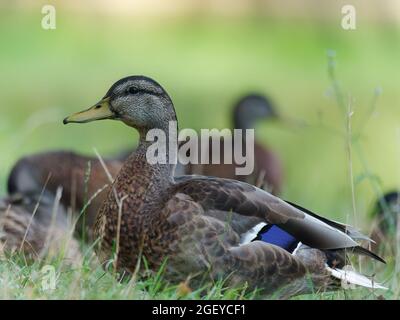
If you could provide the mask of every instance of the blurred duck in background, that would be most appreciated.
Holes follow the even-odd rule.
[[[121,152],[117,157],[105,159],[102,164],[100,158],[86,156],[70,151],[55,151],[45,152],[23,157],[13,167],[8,179],[8,194],[31,194],[40,193],[44,185],[49,192],[55,193],[58,187],[62,188],[61,204],[72,211],[79,218],[76,230],[78,235],[83,239],[87,235],[91,240],[93,227],[97,213],[106,196],[109,186],[121,168],[124,161],[134,149]],[[253,172],[250,176],[236,175],[235,171],[237,164],[224,164],[223,157],[220,164],[200,164],[178,165],[175,171],[176,177],[185,174],[198,174],[223,178],[235,179],[266,188],[274,194],[279,194],[282,186],[282,169],[280,160],[276,154],[259,142],[255,141],[254,152],[254,159],[255,167]],[[277,119],[277,114],[270,101],[264,96],[260,94],[250,94],[242,97],[233,107],[233,126],[237,129],[253,129],[257,121],[273,119]],[[223,156],[224,144],[221,139],[221,156]],[[210,160],[212,156],[211,139],[210,140]],[[235,143],[245,144],[244,140]]]
[[[376,243],[372,245],[374,250],[381,250],[386,253],[387,256],[395,256],[398,252],[398,245],[400,242],[400,229],[398,217],[400,213],[400,192],[396,191],[392,191],[387,193],[377,201],[373,212],[374,222],[374,226],[371,237]]]
[[[93,224],[99,207],[105,198],[106,192],[112,181],[122,166],[122,161],[117,159],[105,159],[102,165],[99,158],[86,156],[76,153],[68,151],[53,151],[51,152],[45,152],[24,157],[19,160],[12,169],[8,179],[8,192],[10,195],[19,194],[32,194],[39,193],[45,185],[48,192],[55,193],[58,188],[62,188],[62,195],[60,199],[61,204],[72,211],[78,220],[77,224],[76,231],[79,236],[84,237],[84,231],[90,239]]]
[[[263,188],[276,195],[279,194],[282,188],[282,168],[280,159],[275,153],[256,139],[254,145],[254,171],[249,175],[237,175],[235,169],[239,167],[238,163],[226,164],[225,165],[223,155],[225,140],[221,139],[220,148],[221,164],[189,164],[187,167],[186,174],[195,174],[233,179],[246,182]],[[271,101],[263,95],[255,93],[246,95],[241,98],[234,104],[233,111],[233,129],[239,129],[243,130],[255,128],[257,122],[270,120],[279,118]],[[233,141],[234,144],[241,144],[241,150],[245,150],[245,138],[240,141]],[[212,141],[210,137],[209,146],[209,162],[211,163],[212,155]],[[232,150],[235,150],[233,145]]]
[[[36,260],[52,258],[61,259],[68,264],[78,265],[82,258],[80,253],[79,244],[73,237],[72,233],[73,228],[67,217],[66,211],[59,203],[58,195],[54,197],[50,192],[45,192],[37,194],[16,194],[7,198],[0,199],[0,257],[6,256],[15,252],[22,253],[25,257]]]

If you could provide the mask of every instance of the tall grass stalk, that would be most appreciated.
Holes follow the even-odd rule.
[[[347,158],[348,162],[350,186],[352,201],[353,222],[357,227],[358,223],[357,218],[356,193],[355,187],[365,179],[368,181],[375,194],[376,199],[379,199],[380,204],[386,214],[390,211],[388,204],[384,201],[381,183],[377,175],[373,174],[364,151],[362,140],[366,126],[377,108],[377,102],[382,90],[378,88],[375,90],[370,104],[367,109],[362,122],[357,131],[353,129],[351,120],[354,113],[352,99],[349,96],[346,108],[343,92],[336,77],[336,70],[335,55],[330,52],[328,54],[328,73],[336,102],[341,112],[346,112],[345,116],[346,122],[346,134],[345,134]],[[395,259],[394,276],[392,276],[392,290],[397,290],[393,297],[399,297],[399,291],[396,276],[400,270],[399,261],[399,254],[395,254]],[[356,180],[353,169],[353,152],[361,163],[362,171]],[[358,264],[361,268],[361,257]],[[395,229],[398,230],[399,226]]]

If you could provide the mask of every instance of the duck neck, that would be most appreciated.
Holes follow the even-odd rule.
[[[237,108],[234,113],[233,118],[233,123],[234,129],[239,129],[243,130],[250,129],[254,129],[255,124],[257,120],[251,113],[252,112],[246,112],[240,108]]]
[[[136,150],[128,159],[124,168],[129,174],[140,177],[147,175],[149,180],[156,179],[158,184],[162,185],[163,182],[170,183],[173,177],[176,164],[177,154],[177,128],[176,121],[172,121],[166,126],[151,130],[145,129],[139,130],[139,144]]]
[[[243,112],[236,112],[234,115],[233,123],[234,127],[233,129],[240,129],[242,132],[242,140],[240,141],[235,141],[235,143],[242,143],[242,150],[246,150],[246,130],[250,129],[254,129],[255,123],[257,120],[251,115],[246,114]]]
[[[248,117],[235,117],[234,122],[234,129],[239,129],[244,130],[254,128],[255,120]]]
[[[140,130],[140,135],[138,151],[142,156],[145,155],[146,162],[153,167],[158,168],[166,176],[173,176],[175,167],[177,162],[178,146],[178,130],[176,121],[171,121],[166,125],[158,128],[147,130]]]

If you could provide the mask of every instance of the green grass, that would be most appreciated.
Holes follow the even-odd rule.
[[[46,263],[38,262],[25,264],[20,255],[15,254],[10,257],[0,264],[1,284],[0,299],[140,299],[250,299],[254,297],[254,293],[245,293],[243,288],[234,289],[226,287],[222,281],[201,288],[195,291],[182,291],[181,285],[172,285],[163,280],[162,272],[140,279],[132,279],[116,280],[116,276],[110,272],[106,272],[95,259],[93,251],[89,251],[89,256],[84,259],[82,266],[72,267],[55,260]],[[49,265],[55,266],[56,285],[54,289],[46,287],[47,275],[44,268]]]
[[[62,255],[46,259],[42,261],[28,261],[18,253],[11,254],[1,260],[0,267],[0,299],[136,299],[140,300],[147,299],[200,299],[204,300],[227,299],[243,300],[250,299],[263,299],[256,291],[246,291],[245,287],[239,288],[232,288],[226,285],[224,279],[213,283],[205,281],[203,286],[195,290],[189,290],[185,283],[175,284],[168,283],[163,277],[162,269],[155,273],[149,273],[143,277],[124,278],[118,281],[118,276],[111,271],[105,271],[96,258],[94,253],[91,249],[85,248],[83,262],[78,265],[68,265],[61,259]],[[295,300],[304,299],[318,300],[349,299],[398,299],[398,293],[393,287],[387,291],[358,288],[354,290],[340,290],[333,292],[316,292],[311,294],[294,297]],[[51,288],[46,287],[48,280],[48,273],[44,270],[49,266],[54,267],[55,287]],[[274,295],[269,299],[277,299]]]
[[[105,270],[98,262],[93,251],[86,248],[86,253],[82,264],[75,266],[67,265],[60,259],[53,258],[45,261],[26,262],[25,258],[16,253],[2,259],[0,266],[1,284],[0,299],[141,299],[201,299],[205,300],[226,299],[244,300],[249,299],[263,299],[256,291],[247,291],[243,288],[231,288],[225,284],[225,281],[205,282],[203,286],[196,290],[187,290],[187,286],[183,283],[177,284],[171,284],[164,280],[162,270],[157,273],[150,273],[145,277],[139,278],[135,277],[118,280],[117,275]],[[295,300],[304,299],[318,300],[349,299],[398,299],[398,294],[394,281],[399,281],[398,277],[386,284],[392,287],[387,291],[359,288],[352,290],[340,290],[333,292],[318,292],[311,294],[294,297]],[[54,267],[55,273],[55,288],[46,288],[48,276],[44,269],[48,266]],[[273,295],[270,299],[276,299]]]
[[[278,152],[284,164],[285,174],[284,197],[331,218],[354,223],[353,211],[357,213],[356,225],[368,233],[370,222],[368,214],[379,192],[400,186],[398,128],[400,92],[397,87],[400,82],[399,63],[400,46],[398,26],[363,22],[356,31],[344,32],[335,21],[331,22],[277,20],[272,17],[226,18],[207,16],[173,19],[140,18],[101,16],[89,13],[78,15],[62,10],[57,13],[57,31],[45,31],[40,28],[40,20],[35,13],[5,10],[0,13],[0,36],[3,44],[0,53],[0,91],[1,103],[0,132],[0,194],[4,194],[8,172],[18,158],[29,153],[52,149],[71,149],[91,154],[94,146],[104,156],[136,144],[137,135],[120,123],[106,122],[67,127],[62,125],[63,116],[91,105],[101,97],[115,80],[130,74],[146,74],[158,80],[171,94],[177,110],[181,128],[223,128],[230,125],[230,108],[236,98],[249,91],[260,91],[271,96],[280,112],[290,123],[260,123],[256,132],[257,138]],[[0,275],[6,275],[6,285],[0,288],[0,297],[25,298],[136,298],[154,283],[140,283],[130,290],[131,284],[120,283],[94,263],[77,270],[59,269],[59,285],[54,293],[41,292],[35,275],[40,269],[38,264],[26,266],[14,263],[14,258],[0,264]],[[361,136],[347,136],[346,112],[338,108],[332,81],[329,77],[327,52],[331,49],[336,52],[336,72],[345,102],[351,96],[353,115],[351,119],[353,134],[361,131]],[[375,297],[358,291],[354,293],[308,296],[314,298]],[[164,289],[149,297],[175,298],[174,288]],[[384,293],[386,298],[399,298],[396,279],[391,281],[395,290]],[[349,144],[352,152],[353,190],[349,178]],[[390,277],[392,266],[378,274],[386,280]],[[374,103],[376,87],[383,91]],[[207,297],[219,298],[219,289]],[[370,115],[372,103],[374,112]]]

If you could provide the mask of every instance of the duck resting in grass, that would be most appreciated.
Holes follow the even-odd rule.
[[[78,242],[72,236],[72,227],[68,228],[71,224],[67,220],[67,215],[64,208],[59,202],[58,195],[54,195],[48,192],[44,191],[42,193],[34,194],[15,194],[11,196],[0,199],[0,256],[6,255],[15,252],[23,253],[25,257],[34,260],[52,258],[62,258],[66,263],[78,266],[82,258]]]
[[[92,233],[96,215],[99,208],[106,197],[106,191],[109,187],[112,181],[122,166],[122,161],[118,159],[102,159],[107,169],[104,168],[99,158],[86,156],[70,151],[48,151],[23,157],[16,162],[11,171],[7,181],[8,193],[11,195],[40,193],[44,186],[49,193],[55,194],[58,188],[62,188],[62,194],[59,202],[66,208],[70,208],[76,220],[78,219],[76,226],[76,234],[83,238],[93,240]]]
[[[206,176],[188,176],[174,177],[174,155],[167,152],[167,164],[149,162],[146,153],[153,142],[147,141],[146,134],[152,129],[158,129],[165,133],[168,141],[171,122],[176,124],[176,115],[172,101],[166,91],[156,81],[144,76],[129,76],[116,82],[99,102],[89,109],[74,114],[64,119],[64,123],[81,123],[104,119],[119,120],[139,131],[139,144],[135,152],[125,161],[97,215],[94,233],[99,239],[96,251],[99,258],[104,264],[114,258],[114,264],[120,272],[133,273],[139,267],[143,268],[142,258],[146,260],[146,266],[155,272],[165,263],[165,278],[171,281],[181,281],[192,278],[191,284],[196,286],[198,280],[203,274],[212,279],[224,279],[232,286],[246,285],[250,289],[256,288],[266,296],[278,292],[285,297],[317,290],[331,289],[337,286],[338,278],[372,288],[382,288],[379,284],[354,272],[348,272],[341,269],[347,262],[345,253],[361,253],[382,261],[378,256],[360,246],[356,240],[365,239],[359,232],[348,226],[326,219],[298,206],[285,201],[245,182]],[[258,234],[266,226],[265,235]]]
[[[385,194],[377,200],[373,211],[374,227],[371,236],[371,238],[376,242],[372,244],[372,248],[376,250],[381,250],[390,256],[395,257],[399,240],[400,230],[399,220],[398,218],[400,214],[400,192],[396,191],[392,191]]]

